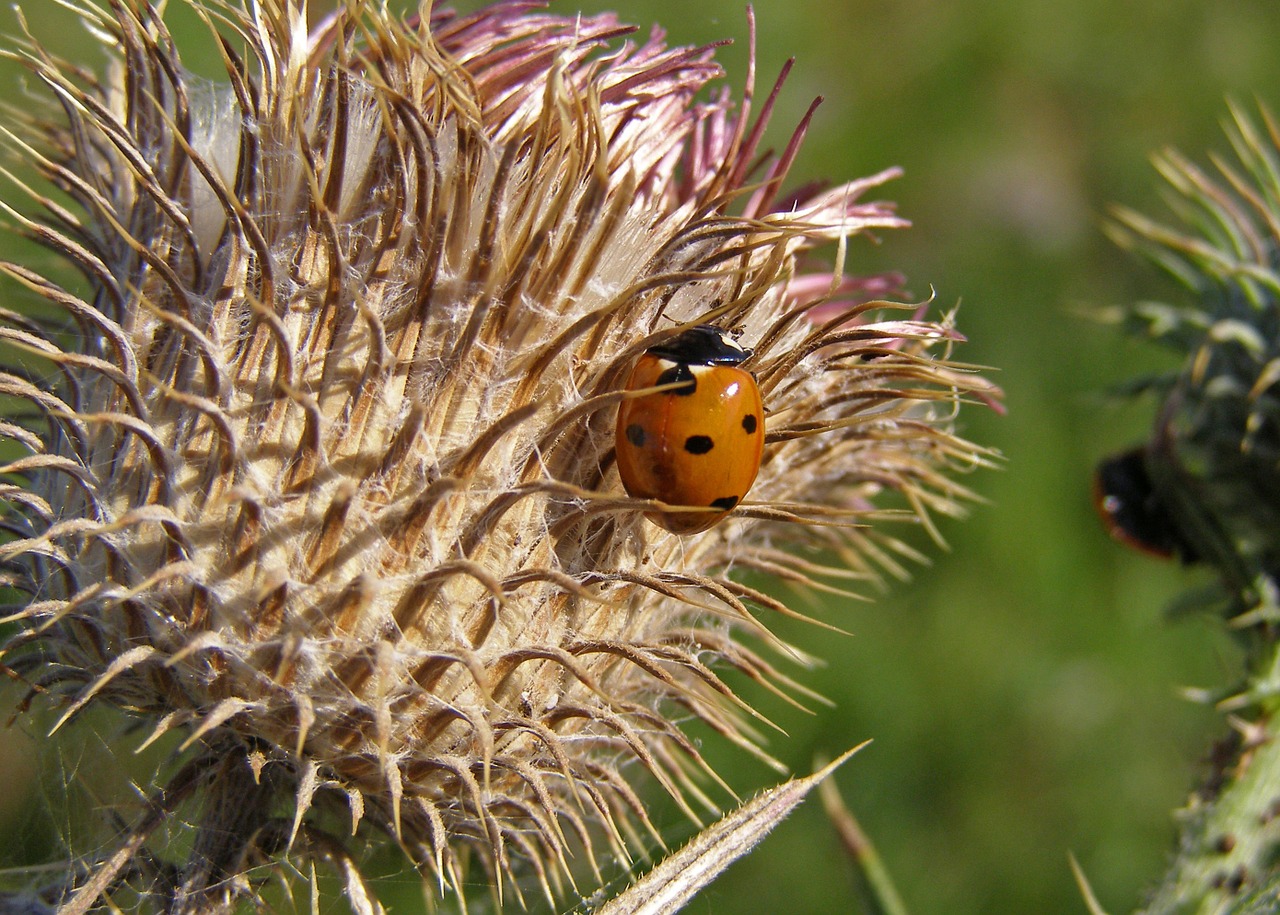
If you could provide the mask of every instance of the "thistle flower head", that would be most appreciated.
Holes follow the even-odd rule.
[[[1170,197],[1182,225],[1165,225],[1126,209],[1118,210],[1113,235],[1170,274],[1189,295],[1178,303],[1140,302],[1124,312],[1130,329],[1170,347],[1182,358],[1173,372],[1140,383],[1157,391],[1161,401],[1152,437],[1138,452],[1152,513],[1159,512],[1183,557],[1210,563],[1222,576],[1232,613],[1251,610],[1273,619],[1277,612],[1276,581],[1280,579],[1280,303],[1280,159],[1280,126],[1263,110],[1262,125],[1235,108],[1229,134],[1238,162],[1216,160],[1217,177],[1172,151],[1158,158],[1157,167],[1172,189]]]
[[[708,48],[668,47],[658,32],[637,43],[613,16],[559,17],[514,0],[463,17],[427,7],[408,21],[356,1],[308,32],[305,2],[280,0],[237,7],[191,0],[224,55],[226,78],[207,82],[188,73],[156,7],[141,0],[78,8],[115,63],[104,81],[28,42],[15,54],[57,103],[8,135],[10,148],[58,190],[18,184],[35,205],[9,209],[13,223],[61,256],[79,280],[7,262],[1,269],[43,312],[5,308],[0,335],[15,354],[2,386],[23,407],[2,429],[21,454],[4,466],[9,581],[26,594],[2,659],[51,701],[59,725],[90,707],[115,708],[150,740],[179,732],[171,777],[75,897],[87,905],[132,872],[126,866],[181,806],[196,826],[190,860],[173,867],[168,895],[192,910],[240,890],[254,853],[339,856],[334,822],[391,835],[421,871],[460,891],[465,860],[478,860],[500,891],[523,892],[512,871],[524,867],[550,897],[565,891],[571,853],[601,872],[600,848],[625,862],[653,830],[633,783],[643,772],[696,818],[710,771],[682,722],[693,719],[763,757],[749,705],[720,678],[726,668],[773,691],[800,691],[754,643],[776,644],[759,616],[792,611],[735,576],[753,570],[799,582],[897,572],[906,548],[868,522],[894,507],[926,520],[967,495],[950,472],[983,463],[983,452],[950,432],[956,404],[995,389],[946,357],[959,335],[921,309],[877,301],[894,279],[845,277],[838,264],[849,239],[905,224],[888,204],[863,200],[894,171],[824,190],[784,190],[808,117],[776,156],[758,149],[773,100],[706,90],[721,75]],[[626,495],[616,468],[613,421],[638,356],[697,323],[736,333],[764,398],[766,436],[759,478],[743,503],[708,531],[680,537],[645,520],[660,504]],[[834,242],[837,268],[812,266],[810,251]],[[813,548],[834,549],[846,568],[825,568]]]

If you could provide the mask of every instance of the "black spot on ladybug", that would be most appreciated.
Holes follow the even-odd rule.
[[[679,363],[663,371],[656,380],[657,385],[662,386],[675,384],[683,382],[682,386],[670,389],[667,393],[683,396],[691,396],[696,392],[697,386],[696,379],[687,364]]]
[[[688,436],[684,444],[684,448],[686,452],[696,455],[702,455],[711,451],[714,446],[714,442],[709,436],[701,435]]]
[[[742,426],[747,434],[754,434],[758,425],[757,417],[753,414],[745,414],[742,419]]]
[[[732,509],[739,503],[739,497],[732,496],[718,498],[710,503],[711,507],[727,511]]]
[[[637,448],[643,447],[646,441],[646,436],[644,428],[639,424],[633,423],[628,425],[625,431],[626,438],[629,443]]]

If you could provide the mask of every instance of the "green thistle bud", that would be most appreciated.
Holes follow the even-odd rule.
[[[1175,152],[1158,158],[1157,166],[1172,188],[1182,227],[1166,226],[1127,209],[1118,210],[1113,235],[1173,277],[1191,296],[1179,303],[1139,302],[1124,312],[1129,329],[1172,348],[1181,357],[1179,367],[1164,376],[1140,380],[1135,387],[1156,390],[1161,402],[1151,440],[1139,451],[1149,481],[1144,486],[1150,513],[1158,513],[1183,558],[1209,563],[1220,573],[1229,614],[1250,611],[1275,619],[1276,581],[1280,573],[1280,396],[1280,277],[1276,270],[1276,237],[1280,214],[1275,124],[1269,118],[1262,132],[1241,111],[1235,111],[1231,139],[1240,164],[1218,161],[1221,178],[1215,178]]]
[[[1143,445],[1102,465],[1102,505],[1124,538],[1214,570],[1216,585],[1180,601],[1184,607],[1210,607],[1222,616],[1243,648],[1244,670],[1228,686],[1192,692],[1228,714],[1231,733],[1207,752],[1208,772],[1178,819],[1180,831],[1176,855],[1161,884],[1147,896],[1145,913],[1274,910],[1280,883],[1276,817],[1276,787],[1280,782],[1280,741],[1275,727],[1280,691],[1277,579],[1280,574],[1280,276],[1280,126],[1263,110],[1263,127],[1236,108],[1228,130],[1237,161],[1215,158],[1216,176],[1174,152],[1156,159],[1181,225],[1165,225],[1126,209],[1118,210],[1113,235],[1174,277],[1180,288],[1174,302],[1140,302],[1119,313],[1132,331],[1164,344],[1178,355],[1177,366],[1165,375],[1135,381],[1134,388],[1155,390],[1159,400],[1153,432]]]
[[[21,455],[4,466],[9,582],[25,594],[2,661],[29,681],[61,725],[90,707],[114,710],[150,741],[179,732],[170,772],[118,843],[63,887],[80,911],[123,890],[177,822],[191,822],[190,856],[149,876],[168,911],[210,911],[253,889],[249,868],[261,856],[337,860],[351,873],[341,834],[372,825],[444,888],[463,889],[466,861],[479,861],[500,896],[528,872],[550,899],[566,893],[571,853],[603,872],[600,850],[625,863],[653,829],[634,783],[647,775],[694,817],[710,770],[681,723],[691,718],[764,757],[746,721],[753,712],[716,671],[730,669],[772,690],[798,690],[750,642],[776,642],[758,615],[793,612],[735,576],[753,570],[812,584],[834,571],[792,548],[833,548],[861,575],[895,570],[904,548],[869,522],[896,505],[919,517],[956,510],[967,494],[951,474],[984,463],[984,453],[950,431],[959,401],[996,396],[988,382],[946,359],[958,333],[913,307],[876,302],[896,281],[810,268],[810,249],[905,224],[889,205],[861,199],[895,172],[788,198],[781,189],[809,119],[776,159],[756,149],[771,106],[701,93],[720,74],[710,50],[628,42],[614,16],[556,17],[510,1],[462,18],[436,9],[402,23],[377,4],[349,3],[311,32],[300,0],[235,7],[189,0],[225,56],[225,81],[190,77],[156,7],[143,0],[77,7],[115,62],[104,83],[29,41],[16,55],[57,104],[8,137],[10,148],[61,193],[23,186],[43,215],[11,220],[81,274],[79,283],[8,262],[1,269],[43,311],[4,309],[0,335],[15,354],[2,389],[22,406],[2,430]],[[680,537],[645,520],[656,503],[627,496],[616,472],[613,425],[630,367],[647,348],[698,322],[739,333],[764,398],[766,434],[760,476],[742,504],[706,532]]]

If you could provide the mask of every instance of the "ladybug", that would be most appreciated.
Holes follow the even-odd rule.
[[[1139,447],[1103,460],[1096,470],[1093,489],[1094,504],[1104,526],[1114,539],[1142,552],[1168,559],[1176,556],[1184,563],[1193,563],[1199,558],[1197,551],[1181,532],[1177,522],[1157,490],[1147,468],[1147,449]]]
[[[755,377],[739,365],[752,354],[715,326],[697,325],[646,351],[636,363],[625,390],[638,393],[621,401],[616,426],[616,457],[622,483],[631,497],[659,500],[672,506],[697,507],[702,511],[657,511],[646,513],[651,522],[678,535],[702,532],[726,516],[745,496],[758,474],[764,446],[763,405]]]

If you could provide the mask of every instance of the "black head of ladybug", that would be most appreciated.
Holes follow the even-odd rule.
[[[1094,483],[1094,503],[1102,522],[1113,538],[1143,552],[1166,558],[1177,557],[1187,564],[1198,560],[1197,552],[1180,530],[1177,521],[1158,491],[1147,468],[1147,448],[1136,448],[1103,460],[1096,469]]]
[[[648,354],[673,362],[689,365],[735,365],[742,362],[753,353],[733,340],[721,329],[710,325],[697,325],[672,338],[647,349]]]

